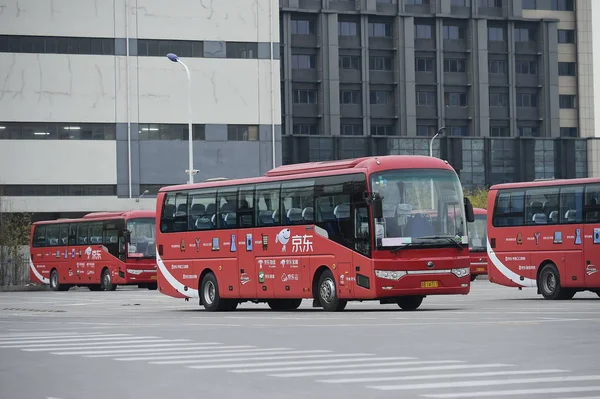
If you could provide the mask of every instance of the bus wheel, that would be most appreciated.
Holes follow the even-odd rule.
[[[282,299],[278,300],[274,300],[266,301],[271,309],[277,311],[296,310],[300,305],[303,299]]]
[[[538,283],[541,293],[545,299],[554,300],[559,299],[563,299],[566,293],[564,289],[560,286],[560,276],[558,270],[555,265],[551,263],[544,266],[540,273]]]
[[[418,309],[421,304],[422,304],[424,297],[422,296],[405,296],[407,297],[402,297],[397,300],[397,304],[402,310],[411,311]]]
[[[102,290],[107,291],[115,291],[116,289],[116,284],[112,284],[111,282],[110,271],[106,268],[102,271],[101,278],[101,286]]]
[[[59,279],[58,272],[55,268],[51,271],[50,280],[50,286],[53,291],[68,291],[70,288],[70,286],[65,284],[59,284]]]
[[[149,283],[146,288],[149,290],[157,290],[157,284],[155,284]]]
[[[89,290],[92,291],[100,291],[101,289],[101,285],[99,284],[92,284],[88,286]]]
[[[475,275],[471,274],[470,278],[471,282],[475,281],[477,279],[477,275]]]
[[[336,286],[335,281],[333,275],[330,270],[326,269],[321,275],[319,279],[318,287],[319,299],[322,306],[324,310],[329,311],[342,311],[346,307],[347,301],[338,298]]]
[[[213,273],[208,273],[203,277],[200,287],[200,294],[201,303],[207,311],[231,311],[237,309],[238,301],[234,299],[224,299],[220,298],[219,293],[217,279]]]

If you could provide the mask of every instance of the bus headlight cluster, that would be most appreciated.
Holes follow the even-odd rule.
[[[138,275],[142,273],[143,272],[142,270],[128,269],[127,268],[127,272],[130,274],[134,275]]]
[[[457,269],[452,269],[452,273],[459,278],[465,277],[466,276],[470,274],[470,269],[468,268],[459,268]]]
[[[407,274],[406,271],[393,271],[375,270],[375,275],[378,277],[386,279],[394,280],[398,280]]]

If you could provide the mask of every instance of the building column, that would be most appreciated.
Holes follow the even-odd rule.
[[[435,23],[436,56],[436,60],[437,86],[437,90],[438,120],[438,129],[443,126],[445,126],[445,118],[444,93],[444,51],[443,28],[443,18],[436,18]],[[442,8],[449,7],[450,2],[442,2]],[[450,132],[446,132],[445,136],[447,137]]]
[[[292,108],[292,70],[291,59],[292,55],[291,48],[291,17],[290,13],[281,12],[282,38],[281,36],[280,42],[284,44],[281,47],[280,62],[282,66],[281,69],[281,93],[283,106],[281,111],[282,115],[281,121],[282,125],[282,132],[288,135],[291,135],[293,131]]]
[[[322,96],[323,100],[322,115],[323,130],[326,135],[340,136],[340,115],[339,92],[340,83],[339,72],[339,52],[338,29],[338,14],[334,13],[322,13],[320,19],[323,45],[321,49],[322,81]]]
[[[483,19],[476,19],[471,21],[473,34],[472,39],[471,59],[473,98],[474,110],[472,128],[473,136],[489,136],[490,117],[489,110],[489,83],[488,58],[487,21]]]
[[[360,58],[361,56],[362,96],[363,122],[363,134],[370,137],[370,69],[369,56],[368,19],[368,15],[361,15],[360,20],[360,33],[361,49]]]
[[[396,87],[397,111],[399,117],[396,128],[399,136],[416,136],[416,89],[415,66],[414,27],[414,17],[395,17],[396,24],[395,29],[399,34],[395,39],[395,46],[397,50],[395,73],[398,78],[398,83]]]
[[[509,129],[511,137],[517,137],[517,125],[516,96],[516,89],[515,54],[514,25],[514,21],[509,21],[507,25],[507,42],[508,58],[507,62],[508,72],[507,70],[508,78],[509,121]]]
[[[538,68],[538,72],[541,79],[541,97],[544,106],[540,108],[541,131],[539,136],[546,137],[560,137],[560,118],[559,95],[558,72],[558,26],[556,22],[541,22],[540,25],[542,36],[539,42],[543,49],[540,59],[542,68]]]

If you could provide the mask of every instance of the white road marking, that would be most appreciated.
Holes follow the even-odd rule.
[[[140,339],[150,339],[161,338],[156,336],[140,336],[138,337],[127,334],[106,334],[108,335],[97,336],[89,338],[80,338],[69,339],[41,340],[31,340],[25,341],[21,340],[17,341],[10,341],[0,342],[0,345],[31,345],[35,344],[40,345],[52,344],[71,343],[81,344],[81,342],[90,342],[99,341],[114,340],[112,341],[127,339],[125,340]],[[0,346],[1,347],[11,347],[9,346]]]
[[[46,350],[71,349],[71,347],[77,347],[81,345],[86,345],[84,348],[100,346],[111,346],[115,344],[131,345],[141,343],[145,344],[171,342],[178,342],[178,340],[165,339],[138,339],[138,337],[133,337],[131,338],[125,338],[116,340],[112,339],[108,341],[100,342],[88,342],[90,343],[82,342],[73,343],[51,344],[41,344],[0,346],[0,348],[17,348],[25,350],[29,350],[37,348]],[[184,341],[192,341],[190,340],[179,340],[179,342]],[[144,338],[148,337],[140,337]]]
[[[251,349],[226,350],[216,351],[183,351],[178,355],[175,354],[178,352],[169,352],[165,354],[170,355],[164,357],[165,353],[159,354],[154,354],[151,356],[145,356],[116,358],[113,360],[122,361],[158,360],[169,360],[193,358],[207,354],[214,354],[211,356],[222,355],[228,356],[235,355],[251,354],[253,355],[272,354],[276,354],[281,351],[292,350],[292,348],[269,348],[267,349],[257,348]]]
[[[364,358],[360,359],[330,359],[322,360],[300,361],[269,362],[267,363],[246,363],[223,365],[211,365],[191,366],[187,366],[188,368],[197,369],[227,368],[237,368],[260,367],[283,366],[292,365],[315,364],[331,364],[342,363],[352,361],[370,361],[371,359]],[[409,362],[415,364],[442,363],[455,362],[453,361],[425,361],[421,362]]]
[[[61,350],[64,351],[59,354],[74,354],[78,355],[85,354],[89,352],[89,346],[81,346],[83,347],[57,348],[42,348],[22,349],[25,351],[35,352],[48,351],[52,351]],[[150,344],[134,345],[128,344],[116,346],[116,348],[145,348],[177,346],[182,344],[178,343],[156,343],[154,344]],[[170,342],[175,342],[179,340],[171,340]],[[84,352],[77,352],[82,351]]]
[[[222,346],[212,346],[210,347],[198,346],[203,344],[190,343],[188,344],[181,344],[176,347],[164,348],[129,349],[106,350],[85,352],[89,354],[83,356],[85,357],[94,358],[105,357],[113,357],[116,355],[128,356],[129,354],[140,355],[140,354],[147,355],[153,355],[151,354],[159,355],[163,352],[176,353],[187,353],[192,350],[199,351],[211,351],[217,349],[223,349],[227,350],[243,348],[256,348],[256,346],[250,345]],[[68,353],[52,353],[55,354],[70,354]]]
[[[254,360],[259,361],[266,360],[289,359],[319,358],[332,357],[338,357],[357,356],[353,354],[322,354],[325,352],[330,352],[326,350],[292,350],[269,355],[292,355],[290,356],[270,356],[258,358],[252,354],[244,356],[243,354],[233,355],[238,357],[227,359],[208,360],[204,359],[195,360],[191,359],[178,361],[178,360],[164,361],[148,362],[151,364],[179,364],[210,363],[217,362],[240,361]],[[204,357],[210,357],[213,355],[208,355]],[[358,356],[362,356],[359,353]],[[368,355],[368,354],[361,354],[363,355]],[[226,356],[232,356],[231,354]]]
[[[473,365],[465,364],[460,365],[454,364],[449,364],[451,365],[416,367],[392,368],[385,368],[366,370],[334,370],[315,372],[286,373],[282,374],[271,374],[269,376],[286,378],[293,377],[322,376],[345,375],[381,374],[388,373],[420,371],[454,370],[459,369],[474,369],[496,367],[508,367],[514,365],[506,364],[477,364]],[[434,361],[428,363],[464,363],[464,361]],[[408,362],[404,365],[421,364],[428,362]]]
[[[367,388],[386,391],[390,390],[408,390],[431,389],[446,388],[469,387],[475,387],[495,385],[528,384],[532,384],[550,382],[596,381],[600,379],[600,375],[594,375],[590,376],[549,377],[537,378],[512,379],[496,380],[459,381],[452,382],[419,384],[367,386]]]
[[[476,398],[490,396],[503,396],[522,395],[545,394],[564,393],[587,392],[600,391],[600,386],[589,386],[585,387],[572,387],[550,388],[528,389],[515,390],[495,391],[470,392],[466,393],[456,393],[434,394],[421,394],[421,396],[432,398],[444,399],[457,398],[463,398],[474,397]],[[577,399],[583,399],[582,397]]]
[[[466,378],[479,377],[500,376],[513,375],[536,374],[544,374],[568,372],[568,370],[552,369],[543,369],[541,370],[529,370],[519,371],[521,370],[488,372],[441,374],[417,375],[386,377],[360,378],[330,379],[322,380],[316,380],[319,382],[335,384],[361,383],[391,381],[441,379],[444,378]]]

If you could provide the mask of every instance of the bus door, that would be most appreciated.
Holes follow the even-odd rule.
[[[583,211],[583,234],[584,250],[585,286],[588,288],[600,288],[600,184],[586,186]]]

